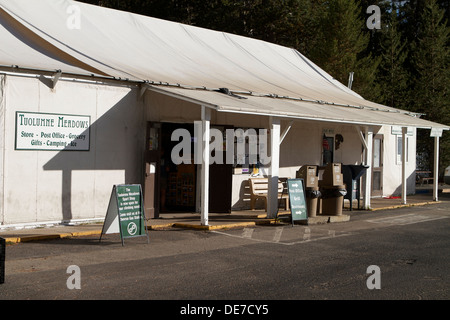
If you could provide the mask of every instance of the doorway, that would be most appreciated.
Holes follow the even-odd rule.
[[[194,128],[193,124],[174,123],[162,123],[161,137],[160,170],[160,193],[159,197],[160,201],[160,210],[162,213],[167,212],[194,212],[196,199],[196,175],[197,167],[194,163],[193,153],[194,147]],[[191,139],[190,143],[191,153],[190,163],[175,164],[172,160],[171,153],[173,149],[180,141],[171,141],[172,133],[178,129],[183,129],[189,132]]]
[[[383,194],[383,135],[376,135],[373,139],[373,148],[372,171],[372,196],[377,197],[381,197]]]
[[[226,164],[226,153],[222,152],[222,159],[221,163],[211,163],[209,169],[209,211],[216,213],[231,213],[232,184],[232,178],[233,164]],[[222,134],[223,142],[224,140],[223,150],[225,150],[226,132],[227,129],[232,129],[232,126],[223,126],[211,125],[211,128],[219,130]],[[215,157],[215,153],[210,156]]]
[[[194,133],[194,124],[185,123],[149,122],[147,126],[147,143],[145,155],[145,168],[144,203],[147,218],[159,218],[159,213],[195,212],[198,194],[197,189],[197,173],[200,169],[200,165],[194,164],[194,144],[196,140]],[[209,177],[209,212],[226,213],[231,212],[232,179],[232,164],[227,164],[211,164]],[[191,159],[190,163],[175,164],[171,158],[172,149],[181,141],[171,141],[171,135],[177,129],[185,129],[190,133],[191,141]],[[225,133],[224,127],[211,126]]]
[[[146,130],[146,143],[144,155],[145,163],[144,193],[144,206],[146,219],[159,218],[159,175],[160,158],[161,134],[161,123],[154,123],[148,122]]]

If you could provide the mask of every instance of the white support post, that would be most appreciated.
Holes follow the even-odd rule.
[[[271,143],[271,160],[268,184],[267,216],[269,218],[276,218],[278,207],[278,189],[279,169],[280,147],[280,119],[278,118],[270,117],[270,121],[271,137],[270,141]]]
[[[402,127],[402,177],[401,188],[402,204],[406,204],[407,202],[407,184],[406,169],[407,149],[407,139],[406,141],[407,133],[407,127]]]
[[[438,179],[439,159],[439,137],[438,135],[434,137],[434,163],[433,182],[433,201],[438,201]]]
[[[201,225],[207,226],[209,222],[208,223],[209,209],[209,156],[210,152],[209,148],[210,136],[210,126],[211,112],[209,108],[202,106],[201,109],[202,131],[202,136],[201,140],[202,146],[202,152],[201,179],[202,177],[201,186]]]
[[[364,209],[370,209],[371,194],[372,184],[372,176],[373,154],[373,129],[370,127],[365,127],[365,145],[366,149],[365,156],[365,164],[369,167],[366,172],[364,180]]]

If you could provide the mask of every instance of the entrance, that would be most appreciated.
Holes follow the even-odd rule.
[[[197,172],[202,166],[194,164],[194,124],[170,123],[159,123],[149,122],[147,126],[147,149],[145,153],[145,174],[144,197],[146,218],[159,218],[159,213],[172,212],[195,212],[197,200],[197,183],[202,183],[197,178]],[[210,164],[209,195],[209,212],[231,212],[232,172],[232,164]],[[191,164],[174,164],[171,158],[171,150],[181,141],[171,141],[172,132],[177,129],[186,129],[191,135]]]
[[[159,217],[159,175],[160,158],[161,134],[161,123],[149,123],[147,124],[146,137],[145,164],[144,198],[144,204],[146,219],[157,218]]]
[[[376,135],[373,139],[373,151],[372,174],[372,196],[378,197],[383,195],[383,139],[383,135]]]
[[[216,213],[231,213],[232,181],[232,176],[233,164],[226,164],[226,153],[223,151],[222,158],[222,163],[220,164],[214,163],[210,164],[209,171],[209,211]],[[223,141],[226,141],[226,129],[231,129],[231,126],[216,126],[212,125],[211,127],[220,130],[223,136]],[[212,154],[213,158],[216,154]],[[223,148],[226,148],[224,144]]]
[[[162,123],[161,142],[160,175],[161,179],[160,188],[160,212],[194,212],[196,200],[196,173],[197,167],[194,163],[194,157],[193,153],[194,147],[194,139],[191,138],[191,164],[186,164],[183,163],[178,165],[174,164],[171,158],[171,151],[180,141],[171,141],[171,134],[177,129],[184,129],[189,131],[191,137],[194,137],[194,128],[193,124]]]

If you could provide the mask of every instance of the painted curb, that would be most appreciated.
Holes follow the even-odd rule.
[[[370,208],[369,211],[373,211],[388,210],[401,208],[417,206],[422,206],[426,205],[435,204],[441,203],[441,201],[426,201],[428,202],[424,202],[409,204],[403,204],[390,206],[378,208]]]
[[[75,232],[67,233],[62,233],[35,235],[31,235],[27,236],[27,235],[19,237],[8,237],[4,238],[7,243],[18,243],[25,242],[38,241],[54,239],[59,239],[71,237],[85,236],[94,235],[100,235],[101,231],[102,230],[92,230],[90,231]]]

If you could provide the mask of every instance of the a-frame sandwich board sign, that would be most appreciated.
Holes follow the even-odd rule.
[[[291,216],[292,225],[294,225],[294,221],[303,220],[308,220],[306,200],[305,196],[304,179],[288,179],[287,181]]]
[[[124,245],[124,239],[134,237],[146,236],[149,243],[149,238],[146,225],[141,185],[137,184],[130,184],[126,185],[114,185],[111,194],[110,200],[99,241],[100,242],[103,234],[108,234],[119,233],[122,241],[122,245]]]

